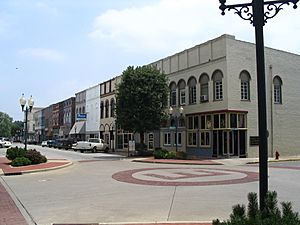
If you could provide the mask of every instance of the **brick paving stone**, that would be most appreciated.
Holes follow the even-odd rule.
[[[0,225],[27,225],[27,223],[25,219],[12,199],[9,194],[6,190],[4,186],[0,183]]]

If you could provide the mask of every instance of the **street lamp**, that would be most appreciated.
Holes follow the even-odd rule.
[[[179,111],[179,113],[180,115],[175,114],[173,117],[173,109],[170,105],[169,111],[170,119],[172,119],[172,116],[175,120],[175,133],[176,137],[175,135],[176,139],[175,137],[176,143],[176,153],[178,150],[178,132],[179,118],[181,118],[183,113],[183,109],[184,110],[182,106],[180,106]],[[172,124],[171,125],[172,127]]]
[[[28,125],[28,112],[31,112],[34,104],[34,102],[32,98],[32,95],[28,101],[26,101],[25,97],[24,98],[24,94],[23,93],[19,101],[23,112],[25,112],[25,130],[24,134],[25,144],[24,142],[25,146],[25,150],[27,150],[27,143],[28,127],[27,129]],[[27,102],[27,104],[26,106],[26,102]]]
[[[282,8],[283,5],[288,5],[291,3],[293,4],[293,8],[296,9],[299,0],[290,0],[270,1],[264,2],[264,0],[252,0],[252,3],[239,4],[231,5],[226,5],[226,0],[219,0],[220,4],[219,9],[223,12],[220,14],[225,15],[225,10],[234,10],[234,13],[238,15],[245,20],[249,20],[251,24],[255,27],[256,47],[257,80],[258,100],[258,111],[259,133],[259,180],[260,208],[262,211],[265,207],[265,200],[266,194],[268,190],[268,153],[267,126],[266,103],[265,71],[264,47],[263,28],[268,19],[275,17]],[[264,7],[266,4],[266,12],[264,12]],[[251,13],[250,7],[252,7],[252,11]]]

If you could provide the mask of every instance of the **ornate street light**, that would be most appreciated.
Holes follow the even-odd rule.
[[[299,0],[286,0],[276,1],[252,0],[252,3],[239,4],[231,5],[226,5],[226,0],[219,0],[220,4],[219,9],[223,12],[220,14],[225,15],[226,8],[228,11],[233,10],[235,14],[239,15],[242,19],[247,20],[255,27],[256,45],[256,53],[257,75],[258,104],[258,111],[259,133],[259,180],[260,208],[261,210],[265,208],[265,200],[266,194],[268,190],[268,142],[267,138],[268,134],[267,127],[266,102],[265,72],[264,46],[263,27],[268,19],[275,17],[284,5],[288,5],[293,4],[293,8],[296,9]],[[264,10],[266,5],[266,13]],[[251,8],[252,6],[252,12],[250,8]]]
[[[176,139],[175,137],[176,143],[176,153],[178,150],[178,134],[179,118],[181,118],[182,117],[183,111],[184,110],[182,106],[180,106],[179,110],[179,114],[181,115],[177,115],[177,113],[174,117],[173,114],[173,109],[170,105],[169,111],[170,119],[172,119],[172,116],[175,120],[175,133],[176,137],[175,135]],[[172,127],[172,124],[171,125]]]
[[[25,146],[25,150],[27,150],[27,143],[28,127],[28,112],[31,112],[34,104],[34,102],[32,98],[32,95],[28,101],[27,102],[26,100],[24,96],[24,94],[23,93],[19,101],[23,112],[25,113],[25,130],[24,135],[25,143],[24,141]],[[26,105],[26,102],[28,103]]]

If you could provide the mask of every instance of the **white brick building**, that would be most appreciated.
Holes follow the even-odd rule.
[[[169,78],[170,84],[170,104],[177,113],[178,118],[177,146],[179,150],[185,151],[190,155],[211,157],[216,156],[221,157],[228,156],[253,157],[258,156],[258,125],[256,60],[255,55],[255,45],[247,42],[236,40],[234,36],[224,35],[218,38],[196,46],[150,64],[165,72]],[[296,155],[300,153],[299,146],[300,120],[300,107],[298,103],[300,78],[299,74],[300,68],[300,56],[295,54],[269,48],[265,48],[266,74],[267,109],[269,138],[269,155],[272,156],[276,150],[282,155]],[[161,130],[160,141],[162,147],[174,150],[176,146],[175,141],[174,118]],[[182,118],[178,113],[180,105],[184,109]]]

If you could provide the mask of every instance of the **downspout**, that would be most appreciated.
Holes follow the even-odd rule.
[[[272,65],[269,65],[269,79],[270,95],[270,142],[271,156],[274,157],[274,153],[273,146],[274,146],[273,142],[274,138],[273,125],[273,74]]]

